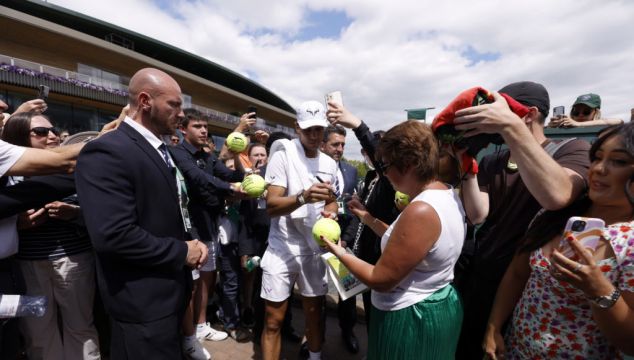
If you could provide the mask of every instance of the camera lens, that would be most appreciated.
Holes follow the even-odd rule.
[[[582,231],[585,229],[586,223],[585,221],[579,220],[572,223],[572,231],[579,232],[577,231]]]

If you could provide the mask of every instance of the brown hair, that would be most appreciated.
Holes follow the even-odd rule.
[[[31,123],[32,118],[36,116],[40,116],[45,118],[50,121],[47,116],[32,111],[30,112],[14,113],[5,123],[1,139],[14,145],[26,147],[31,147],[30,135]]]
[[[395,126],[386,132],[386,133],[380,141],[378,151],[378,159],[382,159],[384,164],[388,164],[396,168],[403,173],[407,168],[413,167],[419,180],[426,182],[434,181],[438,176],[439,158],[439,149],[437,140],[429,126],[418,121],[413,120],[409,120]]]

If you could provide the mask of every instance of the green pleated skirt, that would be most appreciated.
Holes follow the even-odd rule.
[[[463,312],[461,301],[457,292],[451,284],[437,291],[424,300],[406,308],[395,311],[382,311],[373,306],[371,310],[367,359],[371,360],[376,359],[428,359],[433,360],[454,359],[457,344],[462,324]]]

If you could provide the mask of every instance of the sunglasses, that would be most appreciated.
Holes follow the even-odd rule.
[[[49,132],[53,132],[54,135],[59,136],[60,133],[58,129],[54,127],[35,127],[30,130],[30,131],[34,133],[35,135],[40,136],[48,136]]]
[[[573,108],[571,112],[571,115],[576,117],[581,115],[584,116],[588,116],[592,113],[593,109],[583,109],[583,111],[579,110],[580,109]]]

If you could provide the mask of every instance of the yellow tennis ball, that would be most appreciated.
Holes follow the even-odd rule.
[[[235,153],[239,153],[244,151],[247,147],[249,142],[246,136],[239,132],[233,132],[228,135],[226,141],[228,149]]]
[[[257,197],[261,196],[264,192],[266,188],[266,184],[264,178],[256,174],[252,174],[245,177],[241,185],[242,190],[246,192],[250,197]]]
[[[400,206],[405,206],[409,204],[410,200],[410,199],[409,195],[406,194],[399,191],[396,191],[395,194],[395,202]]]
[[[312,229],[313,238],[320,246],[324,246],[325,244],[320,237],[321,236],[337,244],[341,234],[341,230],[339,224],[335,220],[328,218],[322,218],[317,221],[314,225]]]

